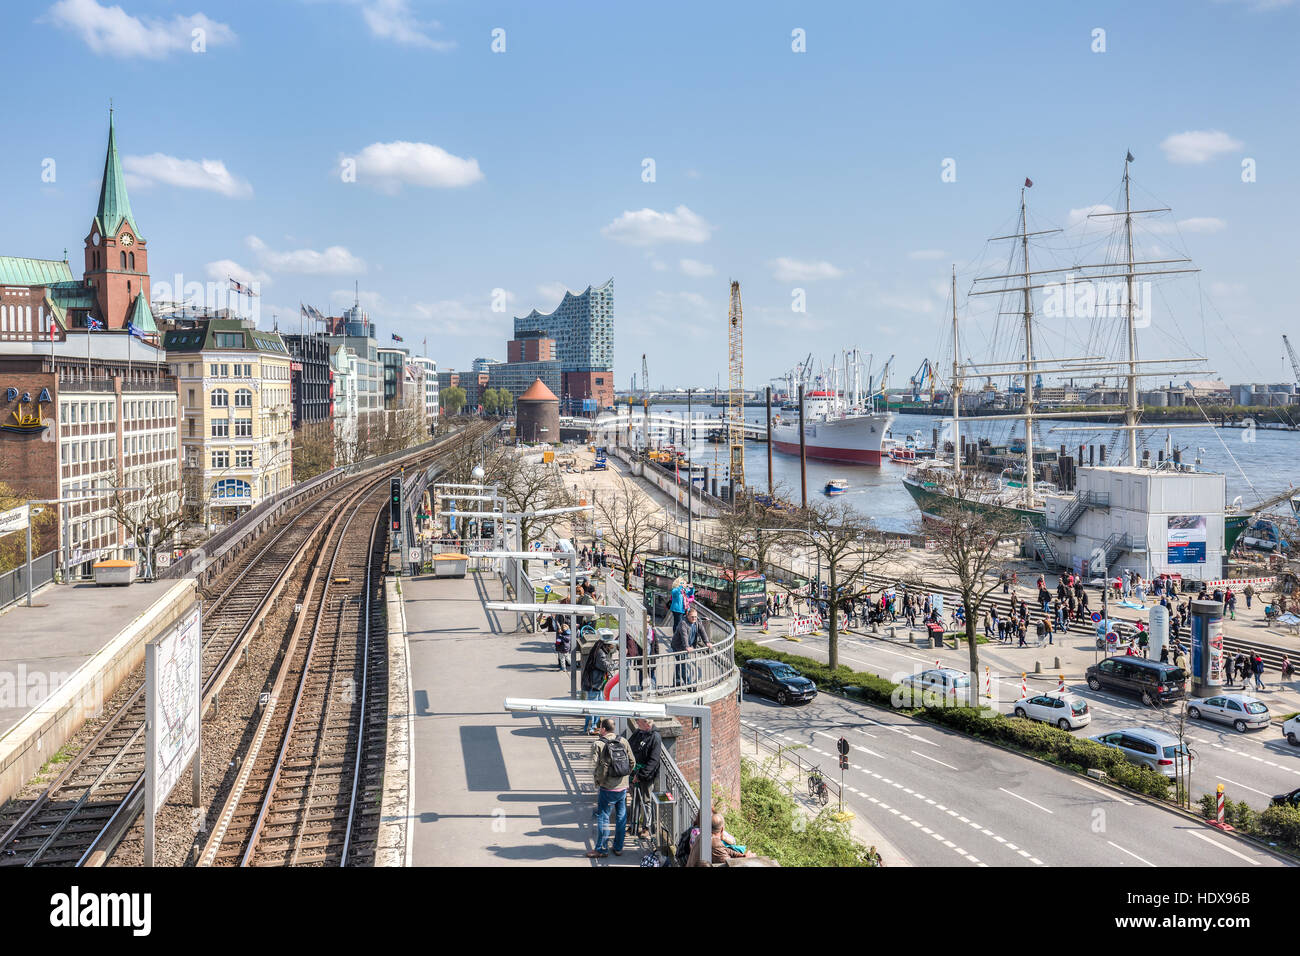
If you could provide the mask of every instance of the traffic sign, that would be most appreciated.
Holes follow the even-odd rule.
[[[544,594],[548,594],[552,593],[552,587],[550,584],[546,584],[543,588]]]
[[[1099,612],[1093,612],[1091,615],[1091,620],[1095,623],[1099,623],[1101,620],[1101,616]]]
[[[840,755],[847,755],[849,752],[849,743],[845,737],[840,737],[837,743],[837,749]]]
[[[840,769],[844,770],[848,768],[848,755],[840,754],[839,761]]]

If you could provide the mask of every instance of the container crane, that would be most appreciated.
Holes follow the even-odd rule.
[[[730,297],[728,321],[729,329],[728,439],[730,452],[730,477],[734,487],[745,485],[744,458],[745,447],[744,422],[743,347],[743,314],[739,281],[732,280],[730,287]]]

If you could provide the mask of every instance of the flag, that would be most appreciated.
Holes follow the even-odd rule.
[[[126,327],[127,332],[131,335],[142,340],[146,340],[146,334],[138,328],[134,326],[132,322],[128,320]]]
[[[232,277],[228,277],[231,288],[239,294],[247,295],[251,297],[260,295],[259,293],[253,290],[251,285],[242,284]]]
[[[1131,162],[1135,161],[1135,159],[1131,152],[1126,152],[1126,162]]]
[[[96,331],[103,330],[104,326],[102,322],[93,316],[87,316],[87,331]]]
[[[401,342],[405,340],[399,335],[395,333],[392,333],[392,341]]]
[[[1026,178],[1024,182],[1025,187],[1032,187],[1033,183],[1031,179]]]

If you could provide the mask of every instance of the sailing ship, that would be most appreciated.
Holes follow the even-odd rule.
[[[1051,418],[1095,418],[1100,414],[1123,413],[1123,424],[1104,427],[1125,433],[1127,454],[1122,465],[1139,466],[1137,431],[1199,426],[1195,425],[1141,425],[1138,380],[1144,376],[1165,377],[1178,372],[1205,372],[1198,357],[1174,359],[1137,359],[1136,281],[1141,277],[1197,272],[1184,258],[1138,260],[1134,258],[1133,217],[1169,209],[1133,209],[1130,196],[1132,154],[1126,155],[1123,180],[1124,209],[1113,211],[1093,211],[1088,218],[1123,217],[1124,259],[1072,265],[1064,268],[1033,269],[1030,260],[1030,238],[1064,231],[1060,229],[1030,230],[1025,192],[1032,184],[1028,179],[1021,191],[1017,232],[989,240],[1017,242],[1010,266],[999,274],[977,277],[969,295],[1018,298],[1022,360],[1014,362],[961,362],[955,266],[952,279],[952,458],[919,464],[902,480],[925,520],[939,520],[953,509],[997,515],[1030,527],[1048,551],[1045,495],[1057,494],[1058,487],[1037,477],[1041,461],[1035,451],[1036,387],[1041,388],[1043,376],[1072,377],[1081,374],[1122,380],[1126,386],[1126,402],[1082,411],[1052,411]],[[1045,359],[1034,352],[1034,291],[1077,278],[1082,284],[1103,280],[1124,280],[1124,293],[1119,299],[1127,345],[1124,356],[1112,359],[1100,354]],[[961,439],[962,386],[964,375],[990,380],[999,377],[1021,380],[1022,411],[1002,415],[980,416],[980,421],[1023,420],[1025,433],[1013,442],[1013,451],[1022,454],[1024,464],[1017,474],[1004,470],[997,475],[962,470],[964,444]],[[1225,551],[1230,551],[1250,518],[1225,507]],[[1157,468],[1184,473],[1196,470],[1172,455]],[[1096,426],[1057,426],[1054,430],[1098,430]],[[1192,362],[1197,368],[1182,368]]]
[[[875,405],[887,382],[888,362],[881,374],[878,387],[860,389],[862,364],[857,350],[843,352],[843,367],[834,364],[823,375],[819,375],[813,389],[804,394],[803,444],[806,457],[815,460],[854,464],[880,465],[882,457],[882,445],[894,417],[892,413],[877,411]],[[774,419],[771,432],[773,448],[780,453],[800,455],[800,423],[797,417],[780,416]],[[800,369],[800,383],[811,377],[811,354]]]

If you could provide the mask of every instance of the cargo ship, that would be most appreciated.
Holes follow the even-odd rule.
[[[835,365],[816,377],[815,388],[804,393],[804,445],[808,459],[848,464],[881,465],[882,446],[894,418],[892,412],[875,410],[874,405],[884,387],[888,372],[887,363],[875,388],[869,375],[867,389],[861,389],[862,363],[855,349],[843,352],[843,366]],[[799,417],[797,413],[773,418],[772,433],[773,450],[790,455],[800,455]],[[810,378],[811,357],[799,367],[798,380],[802,382]]]

